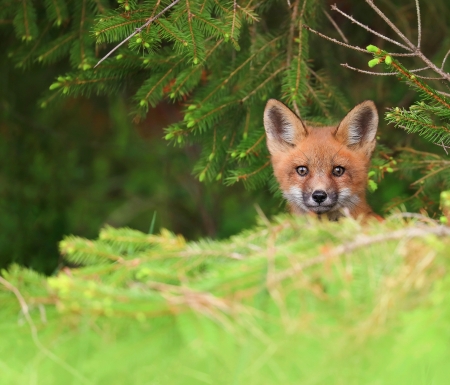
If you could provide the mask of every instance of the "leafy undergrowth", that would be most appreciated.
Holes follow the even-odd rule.
[[[60,247],[67,260],[85,266],[77,269],[64,268],[55,276],[47,278],[15,265],[2,273],[0,289],[0,371],[2,384],[277,384],[447,384],[450,373],[448,362],[450,351],[450,229],[424,217],[405,219],[401,215],[365,225],[349,219],[334,223],[319,222],[313,218],[281,216],[270,222],[264,220],[255,228],[224,241],[185,242],[183,238],[164,231],[159,235],[150,235],[127,229],[104,228],[96,241],[73,237],[65,238]]]

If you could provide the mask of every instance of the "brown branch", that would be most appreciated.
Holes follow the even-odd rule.
[[[440,68],[442,71],[446,60],[450,53],[450,49],[446,54],[444,58],[441,66]]]
[[[366,74],[380,76],[394,76],[398,74],[395,72],[380,72],[368,71],[356,68],[351,66],[346,63],[342,64],[340,64],[341,66],[354,71]]]
[[[352,17],[352,16],[348,15],[342,11],[334,4],[331,7],[332,10],[336,11],[348,19],[353,23],[358,25],[369,32],[385,40],[401,47],[409,51],[413,50],[409,47],[405,45],[387,37],[382,34],[377,32],[369,27],[361,23]]]
[[[414,45],[391,21],[373,2],[373,0],[365,0],[374,11],[389,25],[394,32],[396,32],[399,37],[407,44],[411,51],[416,51],[417,47],[414,46]]]
[[[336,44],[341,45],[347,48],[348,48],[361,52],[367,53],[367,50],[357,46],[355,46],[341,42],[335,39],[321,33],[313,29],[307,25],[303,25],[303,28],[305,28],[315,34],[319,36]]]
[[[418,39],[417,48],[420,49],[421,41],[421,19],[419,1],[417,0],[415,0],[416,6],[417,17],[418,25]]]
[[[324,13],[328,19],[337,31],[341,37],[344,42],[348,44],[349,42],[348,40],[342,31],[334,20],[329,14],[329,13],[324,10],[323,11]],[[333,9],[333,6],[332,7]]]
[[[246,179],[251,176],[256,174],[261,171],[265,168],[270,165],[271,161],[269,160],[261,166],[261,167],[254,171],[250,173],[237,176],[237,180],[244,179]]]

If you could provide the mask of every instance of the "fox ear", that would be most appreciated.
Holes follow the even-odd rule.
[[[367,100],[357,105],[346,115],[337,128],[335,134],[336,138],[349,147],[356,148],[363,148],[370,156],[375,146],[375,140],[378,123],[378,115],[376,107],[373,101]]]
[[[282,151],[290,147],[294,147],[296,143],[308,135],[308,130],[300,119],[286,106],[282,103],[274,99],[270,99],[266,105],[264,113],[264,123],[267,139],[267,145],[270,152]]]

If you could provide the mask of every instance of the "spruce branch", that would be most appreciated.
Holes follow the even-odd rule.
[[[273,277],[272,284],[278,283],[294,276],[306,269],[335,259],[342,256],[346,256],[356,250],[375,244],[413,238],[421,238],[433,235],[440,237],[446,237],[450,236],[450,227],[439,225],[441,226],[414,227],[371,236],[362,235],[358,236],[352,241],[338,246],[306,261],[294,263],[290,268],[278,273]]]
[[[245,102],[259,90],[262,88],[264,88],[264,86],[275,78],[281,72],[285,71],[287,67],[288,66],[282,66],[268,77],[255,88],[243,98],[242,97],[241,102],[244,103]]]
[[[97,63],[94,67],[95,68],[105,60],[114,52],[133,37],[134,36],[139,33],[142,32],[143,29],[147,27],[153,22],[178,3],[181,0],[175,0],[155,16],[150,18],[147,22],[140,27],[136,28],[136,30],[130,35],[111,50],[100,60]]]

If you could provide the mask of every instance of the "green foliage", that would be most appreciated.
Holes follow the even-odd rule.
[[[201,143],[203,152],[195,168],[195,173],[201,181],[220,180],[229,185],[243,180],[247,186],[255,188],[266,184],[271,177],[261,118],[265,102],[269,97],[278,96],[305,119],[325,123],[333,121],[335,111],[345,112],[348,108],[342,93],[338,92],[324,72],[314,70],[310,61],[308,31],[302,28],[303,24],[315,25],[320,3],[315,1],[294,2],[291,8],[286,2],[268,1],[258,3],[222,0],[195,0],[179,2],[152,22],[148,23],[170,5],[170,1],[122,1],[117,9],[114,2],[86,0],[74,3],[60,0],[45,2],[45,13],[35,11],[33,32],[24,32],[28,25],[20,15],[24,8],[18,4],[14,6],[17,33],[31,43],[19,45],[10,55],[18,66],[26,67],[34,60],[47,65],[68,56],[73,70],[58,77],[40,103],[42,107],[47,107],[56,97],[69,96],[112,95],[128,85],[134,94],[134,114],[137,120],[147,115],[148,109],[164,101],[180,103],[184,106],[184,119],[168,127],[165,136],[175,144]],[[122,42],[135,34],[111,56],[94,69],[95,62],[114,45]]]
[[[47,278],[16,265],[3,272],[0,281],[2,348],[2,380],[9,384],[19,384],[42,378],[48,385],[61,383],[112,384],[134,383],[187,384],[208,383],[289,384],[308,383],[351,384],[372,383],[395,384],[447,383],[449,371],[446,361],[449,352],[448,317],[450,309],[447,249],[450,245],[450,230],[423,216],[408,223],[398,217],[364,225],[348,218],[338,223],[320,222],[310,217],[296,218],[278,217],[271,223],[263,221],[255,228],[221,242],[203,240],[192,244],[165,230],[155,236],[128,229],[103,228],[97,240],[67,237],[59,247],[69,261],[86,262],[85,266],[74,269],[65,268],[56,275]]]

